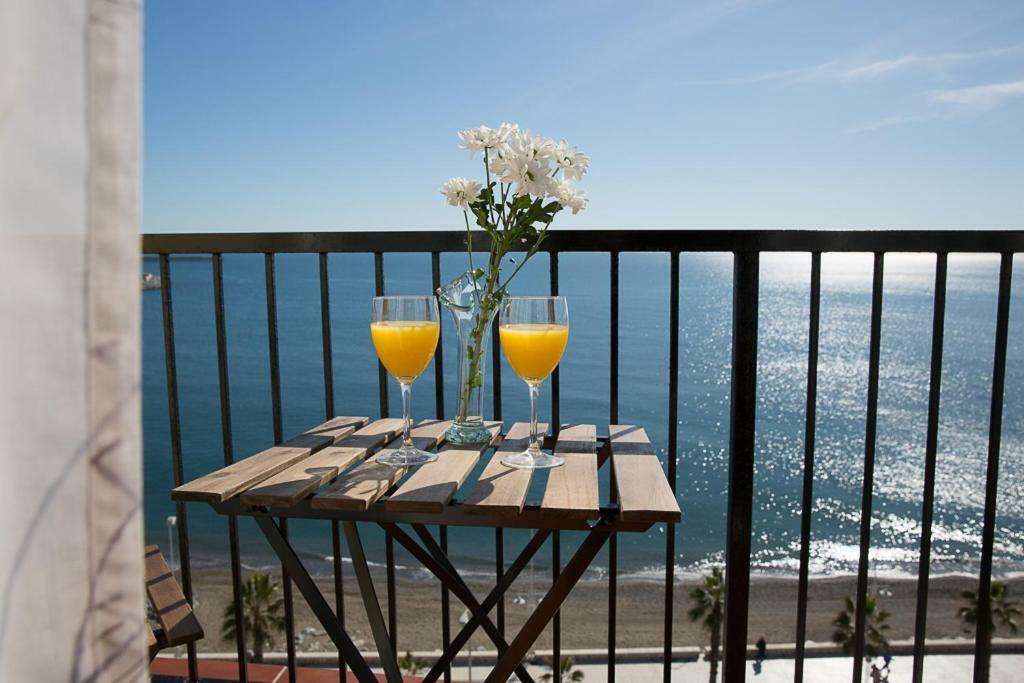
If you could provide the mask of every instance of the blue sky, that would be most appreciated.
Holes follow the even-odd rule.
[[[461,228],[461,212],[445,206],[437,188],[451,175],[479,176],[481,167],[458,148],[456,130],[508,121],[578,145],[592,157],[583,185],[592,201],[579,216],[559,215],[556,228],[1024,228],[1024,2],[780,2],[745,0],[690,2],[386,2],[382,3],[152,0],[146,4],[144,112],[144,232]]]

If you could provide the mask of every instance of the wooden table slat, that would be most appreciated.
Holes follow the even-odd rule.
[[[471,514],[489,514],[502,517],[516,516],[523,510],[533,473],[533,470],[510,468],[500,463],[502,457],[524,451],[529,444],[530,425],[526,423],[515,423],[509,430],[464,502],[465,512]],[[539,423],[538,429],[543,435],[547,430],[547,424]]]
[[[357,466],[312,498],[312,506],[317,509],[333,509],[365,511],[406,474],[408,468],[398,468],[378,463],[374,459]],[[432,450],[443,440],[444,434],[450,425],[450,421],[429,420],[422,422],[412,429],[412,439],[416,447],[425,450]],[[400,438],[387,445],[391,448],[400,446]]]
[[[176,488],[171,493],[172,500],[180,501],[222,502],[260,482],[286,469],[315,452],[349,435],[369,421],[367,417],[335,417],[335,418],[282,443]]]
[[[614,448],[614,452],[621,455],[656,455],[656,451],[652,445],[643,427],[632,425],[609,425],[609,438]]]
[[[596,451],[596,426],[584,424],[562,425],[559,433],[554,452],[565,459],[564,464],[549,471],[547,485],[541,506],[542,511],[577,519],[597,519],[600,515],[600,504],[598,482],[598,467]]]
[[[611,425],[609,429],[612,463],[618,491],[621,520],[633,522],[680,522],[681,512],[675,495],[669,485],[662,466],[643,428],[629,425]]]
[[[483,452],[500,441],[501,422],[488,422],[487,427],[492,435],[491,441],[476,445],[450,445],[440,452],[438,460],[419,467],[385,503],[388,510],[413,512],[437,513],[444,510],[478,462]]]
[[[288,507],[312,493],[400,433],[403,425],[403,420],[398,418],[385,418],[373,422],[341,440],[335,445],[326,447],[285,470],[255,485],[242,493],[239,499],[244,505],[262,505],[272,507]]]
[[[203,638],[204,632],[182,592],[173,574],[163,558],[157,545],[146,546],[144,570],[147,594],[162,629],[167,646],[174,646]]]

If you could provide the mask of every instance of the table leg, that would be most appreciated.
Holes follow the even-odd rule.
[[[451,564],[447,557],[423,525],[413,525],[414,529],[421,538],[427,550],[421,547],[395,524],[381,524],[395,539],[415,557],[459,599],[467,606],[476,622],[482,626],[498,650],[502,652],[508,647],[507,643],[482,606]],[[533,683],[533,679],[523,666],[518,666],[515,672],[522,683]]]
[[[289,573],[294,584],[300,591],[314,613],[361,683],[376,683],[377,679],[355,645],[344,630],[339,620],[289,544],[272,518],[263,516],[254,516],[253,518]]]
[[[590,532],[538,606],[524,624],[505,653],[499,660],[489,676],[485,679],[485,683],[505,683],[536,641],[543,629],[552,618],[605,543],[614,532],[600,529],[596,529]],[[559,667],[560,662],[553,662],[555,667]]]
[[[355,522],[346,521],[342,522],[361,595],[379,655],[388,683],[402,683],[402,677],[398,667],[397,659],[384,620]]]
[[[534,535],[481,604],[481,608],[486,614],[494,607],[550,535],[550,531],[544,530],[539,530]],[[470,620],[451,641],[441,657],[424,677],[424,683],[435,683],[465,645],[480,623],[476,616],[471,616]]]

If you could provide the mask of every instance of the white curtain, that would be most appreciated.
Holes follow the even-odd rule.
[[[20,682],[145,680],[139,385],[139,207],[141,4],[123,0],[0,0],[0,681]]]

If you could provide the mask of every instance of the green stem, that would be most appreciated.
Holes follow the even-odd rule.
[[[509,283],[522,268],[525,264],[537,251],[541,243],[546,236],[546,228],[540,232],[537,239],[520,262],[517,265],[513,272],[504,282],[499,289],[498,292],[503,296]]]
[[[467,253],[471,277],[475,270],[473,263],[472,248],[472,233],[468,218],[468,212],[464,211],[464,216],[467,234]]]
[[[468,417],[470,399],[473,389],[482,386],[483,380],[480,365],[482,358],[482,350],[484,335],[494,307],[497,303],[493,295],[497,277],[498,269],[494,267],[494,257],[495,253],[492,249],[488,272],[482,294],[478,295],[479,306],[476,322],[470,334],[470,340],[466,350],[470,354],[468,376],[463,386],[458,409],[457,420],[464,422]]]
[[[461,389],[456,420],[464,423],[469,416],[470,400],[473,390],[483,385],[481,366],[483,359],[482,349],[487,327],[509,284],[527,262],[537,251],[546,234],[547,228],[543,229],[524,257],[511,274],[504,282],[500,282],[500,270],[502,260],[521,233],[508,229],[510,221],[514,226],[516,212],[510,208],[505,214],[507,196],[511,186],[501,185],[501,207],[498,214],[505,229],[500,231],[494,219],[495,211],[495,198],[492,193],[488,208],[488,214],[491,218],[492,238],[488,264],[487,276],[482,287],[478,287],[478,280],[471,275],[475,270],[472,258],[471,229],[468,219],[468,214],[464,212],[467,231],[467,247],[471,277],[478,306],[477,319],[471,331],[466,351],[469,356],[467,377]],[[490,188],[489,156],[485,150],[486,185]]]
[[[508,230],[508,220],[505,214],[506,203],[508,190],[510,188],[511,184],[507,186],[503,183],[499,183],[501,192],[501,202],[499,206],[499,217],[503,229]]]
[[[487,148],[484,148],[484,161],[485,169],[486,187],[488,191],[490,191],[491,185],[489,166],[489,153]],[[488,202],[488,211],[491,218],[492,225],[498,226],[495,219],[493,206],[494,202],[492,193],[490,202]]]

